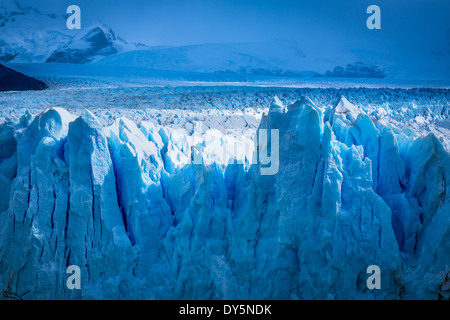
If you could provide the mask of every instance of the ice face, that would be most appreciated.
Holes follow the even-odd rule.
[[[262,175],[263,164],[222,164],[216,158],[219,147],[236,141],[215,130],[200,131],[201,140],[194,139],[195,131],[181,131],[148,121],[139,123],[120,117],[110,126],[103,125],[87,110],[77,117],[62,108],[50,109],[35,117],[27,114],[18,122],[5,121],[0,127],[0,283],[4,290],[20,293],[30,290],[27,298],[44,299],[102,298],[139,299],[345,299],[449,298],[450,226],[450,201],[448,191],[450,164],[449,154],[433,134],[421,137],[408,136],[380,122],[343,98],[335,107],[324,112],[306,97],[285,107],[278,98],[262,119],[258,130],[279,130],[279,166],[275,175]],[[65,286],[66,267],[77,264],[81,271],[82,290],[70,290]],[[379,266],[382,273],[381,290],[368,290],[366,268],[371,265]],[[203,164],[189,162],[201,148]],[[260,152],[257,139],[254,146],[256,154]],[[240,157],[246,148],[236,148]]]

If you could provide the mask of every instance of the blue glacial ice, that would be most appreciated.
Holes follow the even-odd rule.
[[[49,109],[37,116],[26,114],[18,121],[5,121],[0,127],[0,289],[18,293],[31,291],[26,297],[36,299],[396,299],[450,299],[450,195],[447,187],[450,183],[450,160],[448,152],[434,135],[412,136],[405,131],[394,130],[343,98],[337,105],[324,111],[304,97],[286,107],[277,99],[262,118],[259,129],[279,129],[279,166],[276,175],[263,175],[261,163],[220,164],[214,161],[215,147],[203,154],[204,164],[195,164],[190,161],[201,148],[191,136],[149,121],[136,122],[118,117],[111,126],[104,126],[87,110],[77,117],[62,108]],[[65,284],[68,265],[77,265],[81,268],[82,290],[69,290]],[[368,290],[366,268],[378,264],[381,272],[381,290]],[[231,138],[209,131],[219,145],[231,142]]]

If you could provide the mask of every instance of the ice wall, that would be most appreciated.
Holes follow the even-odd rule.
[[[276,101],[261,121],[260,129],[279,129],[279,167],[276,175],[261,175],[261,164],[236,164],[222,165],[213,161],[197,164],[189,162],[202,147],[187,135],[145,121],[138,124],[124,118],[117,119],[111,127],[103,127],[88,110],[76,118],[63,108],[50,109],[35,117],[28,114],[17,122],[7,121],[0,126],[0,289],[19,294],[29,290],[25,298],[56,299],[346,299],[450,298],[450,196],[448,190],[450,166],[449,154],[435,136],[412,137],[381,124],[344,98],[333,108],[324,113],[305,97],[286,107]],[[82,290],[68,290],[66,267],[77,264],[81,269]],[[382,273],[381,290],[368,290],[366,268],[378,264]],[[207,159],[217,150],[212,147],[202,158]],[[217,141],[225,145],[230,140],[219,136]]]

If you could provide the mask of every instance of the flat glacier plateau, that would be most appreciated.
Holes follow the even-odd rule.
[[[162,86],[88,86],[81,85],[70,87],[61,86],[38,92],[9,92],[0,94],[0,290],[22,294],[29,299],[450,299],[450,293],[450,100],[450,92],[444,88],[308,88],[230,85]],[[279,161],[275,174],[262,174],[266,164],[255,161],[263,150],[258,149],[258,133],[278,129]],[[369,290],[366,285],[367,266],[378,265],[381,271],[381,289]],[[71,265],[80,266],[82,289],[68,290],[66,268]],[[218,156],[231,147],[236,151],[225,155],[226,162]],[[194,163],[191,159],[200,154],[203,164]],[[274,155],[272,134],[267,141]],[[234,156],[240,163],[228,163]]]

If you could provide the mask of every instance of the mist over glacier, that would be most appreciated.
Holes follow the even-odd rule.
[[[305,96],[286,106],[278,99],[262,117],[258,129],[279,129],[279,171],[274,175],[261,175],[261,165],[180,164],[179,160],[200,147],[172,128],[149,121],[134,122],[124,118],[117,118],[112,125],[104,126],[86,109],[79,117],[61,108],[51,108],[36,116],[27,113],[17,121],[5,121],[1,126],[0,197],[0,284],[11,292],[30,291],[30,298],[161,299],[335,299],[359,298],[366,299],[448,298],[450,207],[448,189],[450,161],[448,152],[434,135],[410,136],[376,120],[362,109],[343,98],[332,108],[321,109]],[[65,287],[66,269],[71,264],[81,268],[84,289],[71,291]],[[365,283],[367,266],[377,264],[382,270],[382,290],[368,290]]]

